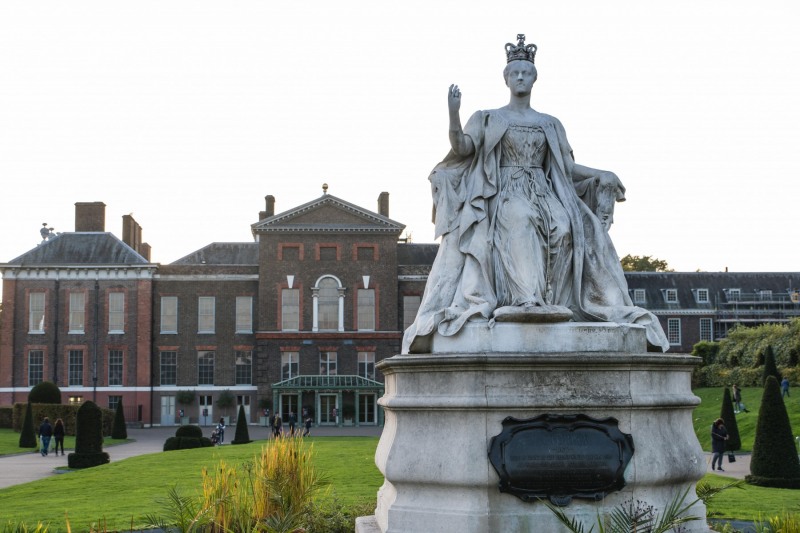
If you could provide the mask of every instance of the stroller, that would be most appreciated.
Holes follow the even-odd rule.
[[[219,441],[219,437],[218,430],[214,429],[211,434],[210,439],[212,445],[217,445]]]

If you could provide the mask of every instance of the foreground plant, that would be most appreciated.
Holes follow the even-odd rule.
[[[278,533],[293,533],[301,531],[304,516],[311,504],[313,497],[326,483],[313,467],[311,450],[305,448],[300,438],[275,439],[263,447],[252,463],[236,466],[221,460],[211,473],[204,467],[201,491],[195,498],[180,495],[174,487],[170,489],[167,500],[162,502],[164,517],[152,516],[145,517],[149,526],[182,533],[195,532],[209,533],[224,532],[238,533],[253,532]]]
[[[660,515],[647,502],[629,500],[612,509],[607,515],[600,515],[598,511],[596,527],[599,533],[664,533],[674,530],[682,524],[700,519],[700,517],[686,514],[688,510],[700,500],[700,497],[687,504],[685,502],[690,489],[688,488],[680,495],[676,495]],[[582,523],[568,516],[563,509],[546,502],[547,507],[553,512],[561,523],[572,533],[590,533],[594,532],[595,524],[586,531]]]

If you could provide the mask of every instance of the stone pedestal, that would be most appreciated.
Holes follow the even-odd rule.
[[[660,511],[688,487],[687,503],[695,498],[694,485],[705,473],[704,456],[693,430],[692,411],[700,400],[691,393],[691,372],[698,359],[690,356],[647,353],[644,328],[637,326],[595,323],[525,324],[496,323],[492,329],[485,323],[468,323],[456,337],[434,337],[431,354],[398,355],[379,363],[386,380],[386,391],[380,402],[385,410],[385,425],[376,454],[376,463],[386,479],[379,492],[375,517],[361,518],[356,526],[359,533],[439,532],[482,533],[493,531],[563,531],[552,512],[542,502],[527,502],[498,490],[499,476],[487,458],[491,439],[502,431],[502,421],[509,416],[524,420],[545,414],[558,415],[583,414],[600,420],[611,416],[619,421],[619,430],[632,436],[635,450],[624,474],[625,488],[608,494],[600,501],[575,499],[563,509],[588,527],[595,523],[597,514],[630,500],[645,502]],[[698,503],[688,512],[702,519],[685,525],[687,532],[707,531],[704,505]]]

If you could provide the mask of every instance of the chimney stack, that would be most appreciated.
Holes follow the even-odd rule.
[[[266,210],[259,213],[259,220],[261,220],[274,216],[275,197],[272,195],[267,195],[265,198]]]
[[[106,205],[102,202],[76,202],[75,207],[75,232],[105,232],[105,209]]]
[[[383,216],[389,218],[389,192],[381,192],[378,198],[378,213]]]

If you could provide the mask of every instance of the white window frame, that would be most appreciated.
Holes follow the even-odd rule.
[[[44,292],[31,292],[29,295],[29,333],[34,334],[41,334],[45,333],[45,311],[46,297]]]
[[[367,379],[375,380],[375,351],[358,351],[358,375]]]
[[[28,355],[28,386],[36,386],[44,380],[44,350],[37,349],[35,350],[29,350]]]
[[[710,303],[710,290],[703,288],[699,288],[701,289],[696,289],[696,299],[697,303]]]
[[[253,332],[253,296],[236,296],[236,333],[245,334],[249,334]]]
[[[283,288],[281,291],[281,331],[299,331],[300,327],[300,290],[296,288]]]
[[[666,303],[678,303],[678,294],[677,289],[671,288],[669,289],[665,289],[664,296]]]
[[[86,293],[81,291],[69,292],[69,317],[68,334],[81,334],[85,333],[85,311]]]
[[[344,303],[345,289],[342,285],[341,281],[335,276],[327,274],[320,277],[312,288],[313,322],[312,331],[344,331]],[[320,290],[327,291],[336,288],[338,295],[338,323],[336,327],[328,327],[324,328],[320,327]],[[327,280],[331,280],[336,283],[336,287],[320,287],[320,284],[328,285]]]
[[[320,370],[319,375],[328,376],[338,375],[338,353],[334,351],[320,351],[319,358],[320,356]]]
[[[252,359],[252,350],[237,350],[235,353],[235,362],[234,375],[235,385],[253,385]],[[246,379],[241,379],[240,374],[240,369],[244,369],[246,366]]]
[[[160,319],[160,334],[178,334],[178,296],[161,296]]]
[[[85,355],[83,350],[68,350],[68,386],[84,386]]]
[[[646,290],[641,288],[633,289],[633,304],[646,304]]]
[[[667,318],[667,335],[670,345],[681,345],[681,318]]]
[[[741,288],[730,288],[726,290],[726,297],[729,302],[737,301],[741,301]]]
[[[403,295],[403,328],[404,330],[411,326],[415,320],[421,303],[421,296],[417,295]]]
[[[762,289],[758,291],[760,301],[771,301],[773,298],[773,291],[768,289]]]
[[[197,381],[198,385],[214,385],[215,381],[215,376],[216,352],[213,350],[202,350],[198,352]],[[209,383],[207,375],[202,381],[201,379],[201,359],[206,359],[207,363],[203,366],[202,370],[208,372],[206,367],[210,366],[211,374],[210,381]],[[210,360],[210,365],[208,363]]]
[[[282,381],[296,377],[299,373],[299,352],[293,351],[285,351],[281,353],[281,379]]]
[[[714,341],[713,318],[699,318],[699,337],[700,341]]]
[[[159,383],[161,386],[170,385],[177,385],[177,379],[178,353],[174,350],[163,350],[159,352]],[[165,371],[169,371],[174,378],[169,380],[164,380],[165,375]],[[165,362],[164,358],[165,354],[169,354],[170,361]]]
[[[116,349],[108,350],[108,386],[122,386],[124,382],[124,351]],[[120,359],[118,364],[119,366],[119,383],[112,383],[112,353],[115,357],[119,356]],[[117,367],[117,363],[114,363],[113,367]]]
[[[215,297],[211,296],[200,296],[198,299],[198,334],[215,334]]]
[[[377,297],[375,289],[357,289],[357,330],[362,331],[375,331],[377,322],[376,317],[376,301]]]
[[[113,291],[108,293],[108,330],[109,334],[120,334],[124,333],[125,321],[125,293],[120,291]]]

